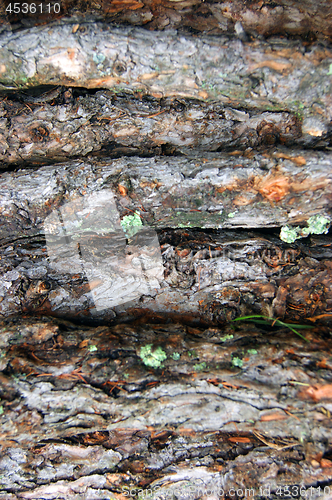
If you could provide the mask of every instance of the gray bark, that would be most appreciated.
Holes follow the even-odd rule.
[[[86,321],[130,321],[140,318],[145,321],[164,321],[171,319],[193,325],[208,324],[218,325],[247,314],[260,314],[270,317],[282,317],[294,321],[317,321],[327,323],[331,322],[332,291],[331,250],[331,239],[327,237],[313,238],[310,245],[295,244],[290,246],[273,237],[263,237],[254,233],[239,233],[235,235],[228,232],[207,235],[196,231],[184,230],[158,233],[161,246],[161,264],[148,261],[149,281],[144,274],[135,274],[132,268],[125,267],[126,259],[117,258],[118,267],[112,268],[114,257],[114,241],[103,237],[101,250],[99,237],[80,237],[80,246],[85,252],[83,261],[64,244],[50,262],[46,257],[48,249],[40,237],[19,239],[4,247],[1,262],[1,297],[0,312],[2,317],[30,313],[47,314]],[[141,254],[134,244],[128,247],[131,257],[139,258]],[[92,272],[88,273],[89,265],[94,267]],[[106,261],[107,268],[100,265]],[[123,266],[123,273],[117,270]]]
[[[312,216],[331,221],[331,65],[329,4],[286,0],[280,4],[175,2],[157,5],[134,1],[122,9],[121,2],[103,2],[101,15],[118,15],[119,22],[151,22],[151,28],[186,26],[214,34],[236,32],[237,37],[216,37],[105,26],[75,18],[21,32],[2,29],[0,60],[1,105],[0,138],[2,168],[12,170],[0,174],[1,243],[0,258],[0,417],[1,421],[0,500],[47,499],[79,500],[141,498],[213,499],[243,497],[243,489],[252,489],[255,499],[282,498],[297,497],[330,500],[332,473],[331,429],[332,393],[330,350],[332,294],[331,236],[319,234],[287,244],[278,237],[281,225],[310,226]],[[230,321],[252,313],[296,323],[281,330],[279,322],[259,327]],[[317,38],[311,31],[320,25],[319,43],[281,39],[253,40],[248,35],[286,33]],[[177,154],[181,156],[101,158],[111,152],[115,155]],[[18,166],[34,166],[38,163],[46,166],[13,170]],[[47,91],[30,86],[53,85]],[[198,16],[207,14],[205,29]],[[313,327],[302,331],[298,322]]]
[[[329,126],[332,115],[330,66],[332,62],[332,55],[327,44],[313,44],[309,47],[302,42],[277,39],[249,42],[223,37],[196,37],[188,34],[179,36],[176,32],[151,32],[137,28],[107,28],[95,23],[86,23],[83,31],[73,29],[72,25],[61,25],[52,30],[46,26],[12,34],[2,34],[0,42],[1,87],[15,89],[47,84],[111,89],[115,92],[127,92],[141,95],[148,94],[157,99],[165,97],[195,99],[204,102],[217,102],[226,107],[256,111],[284,111],[294,113],[302,119],[302,132],[304,139],[315,137],[323,140],[329,136]]]
[[[280,143],[286,146],[324,147],[330,143],[330,132],[317,137],[303,131],[301,119],[295,114],[287,112],[245,112],[218,104],[206,104],[169,99],[151,99],[144,101],[127,97],[115,98],[110,91],[101,91],[92,96],[71,97],[70,91],[58,88],[37,98],[22,94],[20,103],[6,98],[0,105],[2,120],[2,132],[0,129],[0,156],[2,169],[12,165],[36,164],[66,160],[71,157],[84,157],[90,153],[101,156],[108,154],[146,155],[193,153],[192,150],[204,151],[265,149]],[[52,100],[52,104],[43,102],[45,98]],[[67,104],[62,102],[68,98]]]
[[[2,209],[0,235],[5,242],[21,237],[42,234],[45,218],[55,209],[76,198],[110,189],[116,201],[121,219],[139,210],[143,223],[155,229],[189,227],[222,229],[279,227],[288,224],[305,226],[308,219],[315,214],[331,217],[330,203],[332,186],[331,153],[318,151],[292,150],[273,148],[269,152],[244,156],[238,152],[205,154],[199,153],[182,157],[136,158],[75,160],[70,162],[42,167],[38,169],[22,169],[10,172],[2,172],[0,180],[0,200]]]
[[[321,327],[307,333],[310,345],[281,328],[269,333],[250,324],[244,329],[194,328],[177,325],[123,325],[90,328],[48,318],[30,319],[3,322],[1,326],[1,365],[0,386],[2,400],[1,473],[1,499],[47,499],[88,500],[145,496],[156,499],[171,495],[172,489],[179,498],[185,498],[190,487],[190,498],[197,499],[224,490],[225,494],[247,488],[254,491],[254,498],[283,498],[288,485],[296,495],[296,485],[311,498],[328,500],[331,477],[330,447],[331,373],[325,351],[331,349],[331,342]],[[146,346],[163,351],[167,357],[159,367],[150,368],[151,355],[143,355]]]
[[[230,2],[220,2],[213,0],[206,2],[202,0],[183,0],[164,2],[151,2],[151,0],[133,0],[106,2],[96,0],[91,4],[82,0],[69,0],[64,3],[60,3],[61,8],[58,15],[52,10],[50,15],[38,11],[32,15],[18,14],[6,15],[5,9],[10,2],[6,0],[0,8],[0,29],[11,31],[49,22],[56,26],[59,22],[82,23],[89,19],[141,26],[150,30],[189,29],[201,33],[207,33],[216,35],[229,34],[235,34],[244,38],[252,36],[257,37],[276,35],[283,35],[300,36],[308,40],[319,39],[331,39],[332,30],[331,26],[332,12],[330,0],[279,0],[275,2],[267,2],[234,0]]]
[[[153,159],[136,158],[88,162],[79,161],[32,170],[3,173],[0,182],[2,217],[2,275],[0,311],[3,317],[34,311],[68,317],[126,321],[139,316],[181,319],[187,321],[218,324],[253,310],[258,313],[275,312],[280,316],[296,319],[322,314],[331,306],[331,280],[329,239],[313,240],[314,250],[307,246],[286,244],[278,238],[246,233],[229,234],[225,229],[243,227],[251,228],[278,227],[291,223],[306,226],[308,219],[316,214],[330,218],[329,205],[331,186],[330,154],[301,152],[292,158],[282,150],[275,150],[270,157],[257,155],[255,159],[219,154],[212,157]],[[140,225],[136,236],[127,233],[127,245],[122,225],[133,213]],[[146,255],[144,268],[148,269],[149,278],[128,265]],[[116,283],[124,297],[117,304],[112,291]],[[98,309],[92,297],[100,297],[103,306]],[[107,227],[109,215],[114,210],[113,225]],[[187,228],[178,234],[165,228]],[[203,228],[218,229],[210,235],[203,232]],[[160,229],[159,240],[150,231]],[[316,299],[311,299],[316,289],[320,289]],[[53,233],[59,239],[49,243]],[[107,203],[101,209],[101,201],[104,197]],[[142,291],[135,295],[138,286]],[[192,234],[189,228],[197,228]],[[190,239],[198,240],[191,245]]]

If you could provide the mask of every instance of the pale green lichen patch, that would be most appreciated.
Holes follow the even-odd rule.
[[[208,369],[206,362],[203,361],[203,362],[194,365],[193,368],[196,371],[203,371],[207,369]]]
[[[127,237],[129,238],[133,236],[142,228],[143,224],[139,214],[140,213],[136,211],[134,215],[129,215],[124,217],[121,221],[121,225]]]
[[[139,355],[145,365],[154,368],[159,368],[162,364],[163,361],[167,359],[167,355],[159,345],[156,350],[152,351],[152,344],[146,344],[148,345],[142,347]]]
[[[105,60],[105,55],[101,53],[97,53],[99,54],[94,54],[93,57],[93,61],[97,64],[103,63]]]
[[[293,243],[298,237],[299,239],[298,233],[299,227],[293,228],[286,226],[285,226],[281,228],[280,235],[280,239],[285,242],[289,243]]]
[[[293,243],[297,239],[307,236],[311,234],[327,234],[331,220],[326,217],[318,214],[311,217],[307,220],[308,227],[304,228],[301,228],[298,226],[294,228],[286,226],[282,227],[280,233],[280,239],[288,243]]]
[[[313,216],[308,219],[308,228],[304,228],[303,232],[305,233],[308,232],[308,234],[327,234],[328,232],[330,221],[328,218],[320,215],[315,215],[317,216]]]
[[[225,335],[222,337],[220,337],[220,341],[225,342],[228,340],[229,340],[233,339],[234,335],[228,334],[226,335]]]
[[[242,368],[243,364],[243,360],[240,358],[236,356],[235,355],[232,359],[232,364],[235,368],[236,367]]]

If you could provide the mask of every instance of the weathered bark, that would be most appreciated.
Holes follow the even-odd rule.
[[[1,368],[0,385],[2,404],[1,461],[1,498],[8,500],[25,499],[47,499],[86,500],[134,497],[163,498],[174,490],[178,498],[217,497],[221,488],[231,499],[234,490],[254,489],[254,498],[283,498],[288,485],[296,497],[296,486],[313,499],[329,499],[331,472],[331,365],[325,354],[331,350],[331,339],[321,327],[307,333],[309,344],[285,330],[265,331],[249,324],[242,331],[213,328],[203,329],[171,325],[136,326],[122,325],[92,328],[77,326],[65,321],[32,318],[1,323]],[[153,352],[160,347],[167,357],[159,367],[148,367],[152,357],[143,353],[147,345]]]
[[[57,14],[52,7],[50,14],[45,8],[41,13],[37,6],[36,13],[29,15],[22,13],[15,14],[12,6],[12,14],[7,14],[5,10],[11,0],[5,0],[0,8],[0,29],[2,20],[3,29],[12,30],[61,20],[73,23],[83,23],[87,18],[127,24],[143,26],[149,29],[187,29],[214,34],[236,34],[242,37],[251,36],[292,35],[304,37],[309,40],[316,39],[332,39],[332,9],[330,0],[279,0],[275,2],[267,2],[234,0],[227,2],[196,0],[117,0],[109,1],[95,0],[91,2],[83,0],[62,0],[59,4],[61,8]]]
[[[1,105],[0,138],[1,168],[53,165],[1,173],[0,277],[0,359],[1,479],[0,500],[39,499],[87,500],[135,497],[208,499],[243,497],[245,488],[253,488],[255,498],[284,498],[297,497],[331,500],[332,460],[330,423],[332,391],[331,375],[332,239],[326,234],[286,244],[278,238],[280,227],[289,224],[305,226],[315,214],[331,221],[331,48],[324,39],[331,36],[330,3],[286,0],[277,4],[193,2],[142,2],[103,2],[99,14],[138,24],[150,21],[149,28],[190,27],[212,34],[235,31],[238,37],[215,37],[114,27],[85,22],[78,16],[56,24],[11,33],[2,28],[0,60]],[[263,327],[229,322],[248,313],[289,320],[308,341],[275,324]],[[252,40],[249,35],[271,35],[282,31],[322,42],[291,41],[286,39]],[[142,158],[133,155],[161,154],[178,156]],[[69,157],[79,157],[67,163],[55,164]],[[299,322],[314,328],[300,331]],[[72,14],[70,1],[61,6]],[[12,17],[14,31],[22,26]],[[133,157],[113,159],[122,153]],[[207,15],[205,26],[198,16]],[[319,24],[320,34],[311,33]]]
[[[118,92],[137,93],[141,96],[148,94],[156,99],[168,97],[194,99],[217,102],[226,107],[256,111],[283,111],[298,114],[302,120],[302,132],[304,139],[313,137],[323,139],[329,138],[329,127],[332,115],[332,94],[331,73],[332,53],[327,44],[313,44],[308,47],[299,41],[276,39],[243,43],[237,39],[187,35],[179,36],[174,32],[169,33],[151,32],[136,28],[106,28],[99,24],[85,23],[83,32],[74,30],[72,25],[60,25],[53,31],[47,27],[30,29],[22,33],[4,34],[0,40],[0,60],[1,82],[3,88],[25,88],[38,85],[59,85],[80,86],[92,89],[105,88]]]
[[[117,268],[129,266],[125,256],[117,259],[115,269],[111,268],[115,252],[113,238],[90,236],[80,238],[81,249],[86,249],[83,261],[65,243],[57,251],[56,258],[51,261],[46,257],[48,249],[41,237],[18,239],[4,246],[1,262],[2,277],[0,283],[1,298],[0,311],[2,317],[31,312],[94,321],[127,321],[139,318],[156,321],[165,321],[171,318],[189,324],[219,325],[240,316],[253,313],[284,318],[295,321],[308,321],[331,322],[332,292],[331,237],[323,237],[309,245],[288,245],[273,237],[263,237],[253,233],[231,233],[208,234],[188,230],[159,232],[162,260],[161,269],[150,266],[153,285],[149,286],[144,274],[135,275],[134,270],[117,272]],[[135,243],[128,247],[127,254],[138,259],[140,254]],[[83,269],[92,261],[94,270],[88,277]],[[92,289],[101,302],[95,302],[91,293]],[[118,302],[113,293],[121,293],[122,300]],[[141,291],[132,298],[133,287]],[[106,262],[106,267],[101,266],[100,261]]]
[[[262,154],[251,153],[242,157],[240,152],[187,155],[183,157],[136,158],[75,160],[70,162],[33,169],[25,169],[1,173],[0,184],[1,222],[0,237],[6,241],[44,233],[43,225],[46,217],[54,210],[75,199],[80,199],[93,193],[101,193],[107,189],[112,191],[121,218],[136,211],[140,212],[143,223],[155,229],[187,227],[223,229],[279,227],[288,224],[305,226],[308,218],[318,213],[329,218],[331,214],[332,182],[332,154],[320,151],[288,150],[283,148],[271,150]],[[81,231],[76,227],[75,234]]]
[[[22,102],[17,102],[7,99],[0,104],[2,119],[2,131],[0,131],[0,157],[2,169],[9,164],[44,163],[64,160],[70,157],[83,157],[90,153],[101,155],[140,154],[174,154],[221,150],[238,148],[242,150],[261,149],[280,143],[286,146],[324,147],[330,143],[330,130],[318,137],[302,130],[302,121],[295,113],[245,112],[215,104],[208,105],[196,102],[168,99],[151,99],[144,101],[128,97],[114,98],[111,92],[101,91],[92,96],[72,98],[69,91],[58,88],[37,98],[22,95]],[[69,99],[67,104],[47,104],[42,101],[49,96],[54,103]]]
[[[285,244],[278,238],[245,233],[226,233],[224,228],[250,228],[279,227],[290,222],[304,225],[310,216],[318,213],[329,216],[331,184],[330,154],[304,152],[288,159],[284,151],[277,150],[269,157],[256,155],[253,167],[253,159],[220,154],[213,158],[171,158],[162,160],[137,158],[88,163],[76,162],[30,170],[4,173],[0,181],[2,217],[1,237],[3,241],[1,267],[3,272],[0,310],[3,316],[34,311],[68,317],[127,320],[139,316],[171,316],[187,321],[217,324],[250,312],[275,311],[277,315],[299,319],[329,312],[332,302],[331,275],[329,237],[320,241],[325,251]],[[130,287],[130,278],[143,289],[139,296],[118,306],[106,305],[101,312],[95,310],[89,287],[96,288],[95,293],[112,295],[104,280],[115,258],[115,275],[119,266],[127,266],[129,257],[138,259],[141,249],[146,256],[154,286],[144,289],[144,275],[134,277],[134,270],[120,276],[124,287]],[[140,244],[134,237],[126,248],[103,220],[110,208],[100,211],[101,196],[113,197],[119,221],[131,214],[139,212],[145,225],[154,229],[186,227],[179,233],[160,231],[155,254],[161,245],[160,266],[154,262],[144,242],[144,224]],[[54,247],[45,245],[49,226],[56,227],[59,209],[66,221],[66,239],[54,243]],[[99,275],[94,269],[88,283],[83,264],[87,260],[96,268],[103,262]],[[223,229],[210,234],[190,232],[189,227]],[[95,201],[84,212],[82,203],[92,192]],[[74,226],[67,216],[74,210],[83,216],[75,215]],[[109,286],[117,282],[114,274]],[[119,262],[117,255],[121,250],[123,254]],[[60,229],[55,227],[52,231],[55,235]]]

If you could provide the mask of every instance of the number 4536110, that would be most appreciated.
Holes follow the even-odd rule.
[[[50,3],[46,4],[38,3],[30,3],[32,4],[24,3],[10,3],[6,9],[6,14],[32,14],[53,13],[58,14],[61,8],[60,3],[56,3],[52,4]]]

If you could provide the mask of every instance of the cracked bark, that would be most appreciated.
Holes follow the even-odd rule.
[[[286,244],[279,239],[277,230],[274,236],[241,231],[233,232],[224,229],[278,227],[291,223],[305,226],[306,221],[317,212],[328,216],[331,196],[331,155],[327,153],[302,151],[293,157],[278,149],[267,155],[256,155],[254,159],[219,153],[210,158],[177,158],[153,159],[135,158],[87,162],[79,161],[31,170],[3,173],[0,183],[2,216],[1,302],[0,309],[2,316],[35,311],[63,316],[106,320],[115,319],[123,321],[143,316],[164,318],[168,316],[199,322],[221,323],[252,311],[260,313],[273,308],[277,315],[297,319],[322,314],[331,307],[330,236],[313,237],[311,243]],[[45,235],[47,231],[44,221],[60,207],[71,207],[70,200],[82,200],[86,196],[106,193],[113,195],[121,220],[133,213],[140,213],[143,227],[159,230],[162,260],[162,267],[154,285],[139,297],[120,306],[94,311],[90,289],[104,286],[102,282],[89,286],[76,250],[71,253],[68,246],[80,241],[81,248],[87,248],[87,258],[97,266],[101,255],[111,261],[114,255],[114,234],[105,229],[99,234],[94,221],[100,215],[99,195],[72,232],[68,229],[66,234],[70,241],[60,241],[54,259],[49,259],[50,247],[46,246]],[[131,242],[128,247],[135,256],[137,243]],[[312,300],[316,289],[321,288],[316,300]],[[124,283],[129,286],[128,278],[123,275]],[[210,234],[203,233],[205,228],[210,229]],[[85,228],[80,223],[87,220]]]
[[[97,0],[90,2],[83,0],[65,0],[60,4],[61,8],[57,15],[53,10],[51,16],[46,12],[40,13],[37,8],[34,15],[28,16],[21,13],[16,14],[12,11],[11,15],[6,14],[6,8],[10,2],[5,0],[0,7],[0,28],[7,31],[26,28],[52,21],[56,24],[64,20],[68,20],[72,23],[80,23],[85,21],[87,17],[110,22],[140,26],[155,30],[172,29],[189,30],[200,33],[207,33],[216,35],[229,34],[235,34],[244,38],[250,37],[278,35],[301,36],[309,41],[317,39],[326,39],[331,40],[331,3],[327,0],[305,0],[301,2],[294,0],[281,0],[263,3],[257,1],[245,2],[238,0],[227,2],[196,0],[162,1],[145,0],[117,1],[109,2]]]
[[[277,39],[244,43],[237,39],[184,35],[145,31],[137,28],[106,28],[102,24],[86,23],[83,31],[74,31],[71,23],[58,26],[55,32],[46,27],[34,28],[25,32],[11,33],[2,35],[0,58],[2,98],[0,105],[0,157],[2,165],[35,162],[59,161],[67,157],[114,151],[118,154],[141,154],[167,152],[180,153],[185,147],[208,151],[229,148],[254,149],[280,143],[289,146],[324,148],[331,145],[330,125],[332,113],[330,67],[332,63],[332,53],[328,44],[321,42],[307,46],[305,42]],[[55,84],[94,89],[91,96],[86,90],[41,87],[39,96],[26,94],[30,86]],[[22,89],[21,94],[13,93],[18,87]],[[93,42],[95,51],[89,50]],[[58,37],[63,41],[59,48]],[[96,92],[98,88],[109,89]]]
[[[307,333],[310,345],[283,329],[268,333],[249,323],[239,330],[213,327],[203,328],[176,325],[106,326],[93,328],[44,317],[39,319],[20,319],[2,323],[1,394],[3,405],[1,445],[2,492],[0,498],[15,499],[63,498],[70,499],[123,498],[146,494],[155,499],[176,493],[183,497],[191,486],[191,498],[199,498],[206,493],[250,489],[259,498],[278,498],[285,485],[299,486],[314,498],[329,498],[327,486],[331,481],[330,454],[331,425],[330,420],[331,404],[328,399],[331,392],[331,366],[324,353],[332,348],[328,330],[321,327]],[[153,369],[144,364],[141,348],[148,344],[162,348],[167,355],[162,367]]]
[[[67,1],[62,6],[73,17],[23,31],[23,19],[11,17],[1,28],[0,178],[1,242],[0,314],[1,480],[0,499],[84,499],[164,497],[191,498],[243,497],[246,487],[257,498],[279,498],[294,496],[330,499],[332,474],[331,422],[331,235],[314,235],[288,244],[278,238],[281,225],[305,225],[317,213],[331,219],[331,63],[329,3],[295,2],[261,5],[244,3],[162,2],[157,6],[144,0],[137,2],[94,3],[92,17],[156,28],[182,28],[177,34],[86,22]],[[140,242],[140,233],[152,239],[157,231],[162,265],[153,277],[156,286],[131,301],[97,311],[93,295],[101,284],[90,280],[81,260],[111,259],[126,239],[127,249],[119,268],[148,251]],[[134,213],[143,224],[138,233],[122,238],[98,226],[100,199],[106,194],[113,199],[119,225]],[[285,327],[229,322],[239,316],[253,313],[313,327],[302,332],[307,342]],[[46,221],[68,223],[66,239],[49,248]],[[72,209],[88,197],[92,200],[73,231],[70,227]],[[298,40],[261,37],[284,33],[303,36]],[[25,26],[46,22],[38,16],[25,22]],[[163,350],[167,358],[159,363],[156,349]],[[185,31],[185,27],[195,28],[199,37]]]
[[[34,164],[59,161],[72,157],[83,157],[91,153],[100,157],[108,155],[118,156],[122,154],[128,155],[189,154],[194,149],[201,151],[214,151],[237,148],[244,151],[262,149],[275,144],[298,147],[309,146],[321,147],[330,143],[330,135],[327,131],[317,138],[312,130],[307,134],[302,134],[302,122],[294,113],[288,112],[271,113],[267,112],[246,112],[215,104],[210,105],[173,99],[155,99],[142,101],[136,98],[116,97],[110,92],[101,91],[92,96],[68,97],[68,104],[41,104],[39,99],[22,96],[21,102],[16,102],[7,98],[2,102],[2,130],[0,140],[2,168],[15,164]],[[70,92],[59,89],[55,102],[62,102]]]

